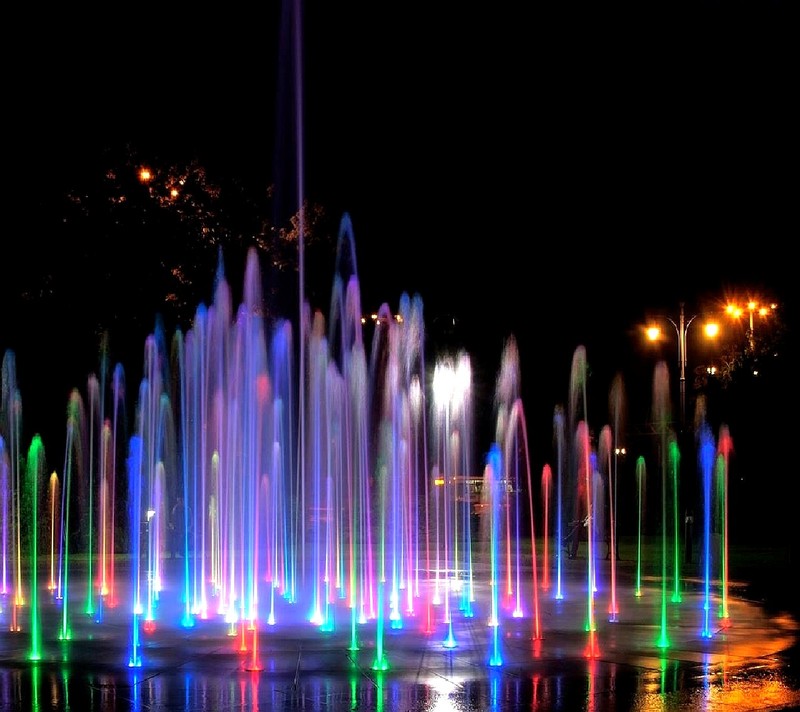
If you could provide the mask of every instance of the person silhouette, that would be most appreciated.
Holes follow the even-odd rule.
[[[169,522],[170,536],[170,548],[172,558],[182,557],[184,552],[185,544],[185,524],[187,513],[185,509],[183,497],[179,496],[176,500],[172,508]]]

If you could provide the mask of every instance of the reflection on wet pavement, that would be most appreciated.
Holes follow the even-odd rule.
[[[706,638],[702,633],[707,598],[702,589],[687,588],[680,603],[667,604],[669,647],[658,647],[663,590],[647,582],[638,597],[627,580],[617,589],[618,613],[613,623],[607,612],[608,592],[601,582],[593,599],[596,631],[586,632],[588,599],[578,560],[559,601],[551,591],[542,591],[538,599],[540,635],[535,636],[530,591],[526,591],[524,616],[502,615],[498,626],[489,625],[490,599],[488,583],[477,586],[470,616],[454,609],[451,627],[442,623],[441,611],[418,611],[399,625],[372,621],[354,626],[347,606],[338,602],[330,631],[308,623],[296,603],[278,601],[274,625],[233,626],[222,617],[194,621],[190,628],[182,627],[179,595],[165,587],[152,626],[139,625],[141,667],[130,667],[135,625],[127,607],[106,608],[100,616],[73,615],[70,640],[58,640],[61,605],[52,599],[42,603],[43,652],[39,663],[29,661],[30,635],[8,629],[8,601],[3,601],[3,630],[0,634],[0,704],[4,710],[215,710],[528,710],[778,710],[800,706],[797,647],[798,625],[795,616],[734,595],[729,598],[729,618]]]

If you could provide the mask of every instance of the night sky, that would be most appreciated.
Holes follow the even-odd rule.
[[[556,3],[488,11],[484,6],[426,7],[307,3],[303,28],[302,172],[298,179],[292,40],[279,2],[267,8],[149,9],[137,4],[90,15],[72,7],[53,11],[44,23],[23,15],[16,18],[21,50],[13,59],[6,90],[7,219],[3,294],[14,294],[18,259],[33,260],[57,238],[25,229],[32,210],[45,210],[76,171],[100,165],[107,147],[129,144],[165,159],[195,157],[213,173],[232,175],[255,186],[274,184],[290,202],[298,186],[333,215],[348,213],[353,221],[364,310],[397,305],[402,292],[422,295],[428,320],[456,317],[464,347],[475,353],[476,368],[490,390],[505,340],[512,334],[519,342],[526,402],[536,429],[547,430],[555,402],[566,400],[572,354],[584,345],[603,391],[618,367],[633,369],[635,390],[647,392],[653,355],[643,355],[637,329],[648,313],[676,316],[682,300],[691,314],[717,306],[729,294],[757,293],[778,301],[790,324],[795,308],[793,240],[798,236],[796,54],[790,3],[703,3],[603,7]],[[36,337],[9,313],[3,321],[0,348],[37,354],[37,375],[21,379],[32,389],[56,378],[52,372],[71,363],[58,385],[80,384],[94,364],[73,364],[64,356],[74,345],[47,339],[48,323],[36,324]],[[118,357],[138,362],[138,353]]]
[[[476,9],[412,11],[308,3],[303,29],[303,184],[306,195],[337,215],[348,210],[353,220],[367,302],[395,301],[401,291],[420,292],[444,307],[519,304],[528,312],[532,282],[545,294],[565,289],[570,318],[578,317],[584,299],[600,290],[621,296],[644,288],[670,306],[700,286],[714,292],[722,280],[772,285],[775,261],[755,232],[781,237],[795,234],[796,119],[788,11],[775,1],[759,11],[742,4],[693,3],[695,10],[653,10],[545,9],[491,13]],[[294,119],[290,114],[291,37],[277,3],[267,10],[174,14],[123,11],[106,17],[82,16],[72,11],[29,33],[26,54],[11,77],[9,145],[23,194],[50,177],[60,180],[77,164],[94,161],[104,146],[127,142],[160,155],[197,156],[214,171],[234,173],[290,193],[297,184]],[[465,290],[442,289],[443,274],[463,273]]]

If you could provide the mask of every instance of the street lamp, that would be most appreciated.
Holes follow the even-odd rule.
[[[686,415],[685,390],[687,355],[687,333],[690,325],[694,322],[698,315],[693,315],[687,319],[685,315],[685,305],[680,302],[678,323],[669,316],[662,317],[672,324],[678,337],[678,355],[679,369],[681,430],[684,426]],[[719,330],[719,325],[714,322],[707,322],[704,328],[705,335],[710,338],[717,337]],[[652,341],[658,341],[661,335],[661,329],[656,325],[652,325],[646,328],[647,338]]]
[[[777,308],[777,304],[773,303],[768,305],[762,304],[750,298],[744,307],[740,306],[735,303],[728,303],[725,308],[725,313],[737,320],[747,311],[749,315],[749,327],[747,332],[748,344],[751,352],[754,351],[755,344],[754,333],[754,314],[762,318],[767,318]]]

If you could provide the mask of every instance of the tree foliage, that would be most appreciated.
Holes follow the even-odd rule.
[[[128,146],[106,152],[102,163],[79,167],[58,190],[50,209],[38,216],[39,232],[46,235],[44,250],[40,239],[28,246],[28,266],[18,274],[18,298],[37,313],[60,314],[64,319],[89,318],[97,335],[115,327],[149,327],[157,313],[169,326],[189,326],[198,304],[211,298],[214,279],[221,257],[233,287],[244,268],[246,251],[256,246],[273,286],[265,285],[264,292],[268,297],[289,283],[296,285],[298,242],[302,227],[305,250],[324,249],[332,255],[334,227],[320,206],[306,203],[281,226],[270,219],[272,188],[261,188],[234,176],[213,177],[198,160],[178,161],[140,155]]]

